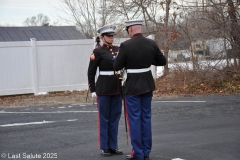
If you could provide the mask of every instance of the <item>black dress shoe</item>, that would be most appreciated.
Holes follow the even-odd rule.
[[[107,156],[105,157],[110,156],[111,156],[111,154],[109,150],[101,150],[101,155],[103,156]]]
[[[126,158],[126,160],[136,160],[136,158],[132,158],[131,155],[127,155]],[[144,157],[144,160],[150,160],[150,158],[148,157]]]
[[[116,149],[109,149],[109,150],[111,154],[122,155],[124,153],[120,150]]]
[[[136,159],[131,157],[131,155],[127,155],[125,160],[136,160]]]

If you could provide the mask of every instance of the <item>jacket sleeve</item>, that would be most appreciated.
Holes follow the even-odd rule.
[[[156,55],[155,53],[155,58],[152,64],[153,65],[158,66],[162,66],[166,65],[166,58],[165,57],[157,45],[156,43],[155,45],[155,51]]]
[[[96,88],[95,87],[95,78],[98,65],[99,67],[100,58],[100,54],[95,50],[94,50],[90,57],[90,60],[88,70],[88,82],[89,88],[91,92],[95,92]]]
[[[123,68],[124,68],[125,61],[126,57],[125,48],[124,50],[124,46],[122,43],[119,48],[119,51],[117,56],[115,60],[114,61],[113,66],[114,70],[116,70],[117,71],[122,69]]]

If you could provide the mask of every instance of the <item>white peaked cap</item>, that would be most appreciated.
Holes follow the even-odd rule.
[[[135,25],[142,25],[143,21],[144,20],[131,20],[124,22],[126,23],[126,27],[132,26]]]
[[[112,34],[110,35],[114,35],[114,31],[116,28],[116,26],[108,25],[110,26],[104,26],[99,29],[98,30],[97,32],[101,35],[105,33],[109,35]]]

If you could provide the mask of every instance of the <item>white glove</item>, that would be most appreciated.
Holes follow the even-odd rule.
[[[93,98],[97,97],[96,96],[96,92],[93,92],[92,95]]]

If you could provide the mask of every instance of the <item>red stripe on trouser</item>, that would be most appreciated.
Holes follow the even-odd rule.
[[[132,158],[134,158],[134,150],[132,150],[131,155]]]
[[[128,108],[127,110],[128,107],[126,101],[126,97],[124,97],[124,101],[125,105],[124,104],[126,115],[128,128],[128,133],[131,139],[130,129],[131,131],[130,125],[128,113]]]
[[[130,130],[131,132],[130,123],[128,112],[128,108],[127,110],[128,107],[126,101],[126,97],[124,97],[124,101],[125,105],[124,105],[126,113],[127,122],[128,128],[128,133],[131,139],[131,135],[130,132],[131,134]],[[134,150],[132,150],[131,155],[132,158],[134,158]]]
[[[99,149],[101,149],[100,146],[101,142],[100,133],[100,106],[99,108],[100,104],[100,101],[99,103],[98,98],[96,98],[97,102],[98,110],[98,141]]]

